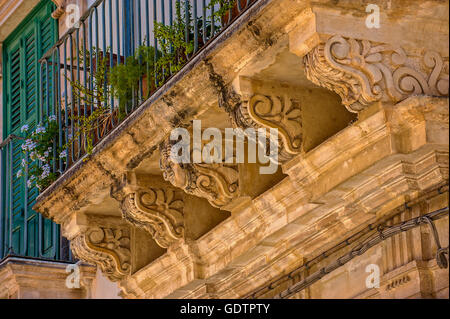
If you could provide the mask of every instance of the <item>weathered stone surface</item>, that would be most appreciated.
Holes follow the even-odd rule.
[[[122,226],[102,227],[89,227],[82,233],[71,240],[71,249],[77,258],[91,264],[98,265],[106,276],[112,281],[118,281],[127,275],[131,273],[131,251],[130,247],[131,238],[130,229]]]
[[[367,105],[380,100],[396,103],[413,95],[448,96],[449,85],[448,74],[448,61],[444,61],[440,54],[435,51],[427,51],[419,58],[423,61],[417,61],[417,57],[411,57],[400,47],[396,47],[383,43],[379,44],[366,40],[359,40],[352,38],[346,39],[339,35],[335,35],[315,48],[305,56],[304,60],[307,77],[316,84],[327,88],[337,93],[341,96],[343,104],[352,112],[358,112],[364,109]],[[424,67],[417,67],[423,63]]]
[[[285,165],[284,170],[290,177],[264,193],[250,205],[237,211],[229,218],[197,241],[182,244],[185,248],[177,255],[168,253],[133,276],[134,282],[142,291],[139,297],[154,298],[166,296],[179,297],[217,297],[230,298],[241,297],[262,285],[268,280],[299,266],[304,258],[317,255],[357,229],[381,218],[434,185],[444,184],[448,176],[448,150],[444,140],[425,132],[434,130],[435,125],[439,125],[442,139],[446,135],[448,112],[446,99],[432,98],[412,98],[392,108],[382,109],[366,119],[357,122],[299,160],[295,159]],[[151,286],[141,286],[150,274],[161,273],[170,264],[170,276],[165,271],[163,276],[153,277]],[[419,126],[423,135],[418,144],[417,136],[409,134],[410,130],[417,132]],[[278,265],[270,272],[272,263]],[[445,201],[436,206],[442,208]],[[405,115],[414,116],[415,120]]]
[[[39,197],[35,209],[59,223],[82,257],[100,266],[111,279],[119,281],[125,298],[236,298],[250,295],[273,280],[304,265],[370,224],[386,221],[390,224],[448,206],[447,191],[424,200],[423,196],[448,184],[448,16],[448,3],[440,1],[379,1],[381,12],[381,29],[367,29],[365,5],[358,1],[343,2],[288,0],[260,0],[99,144],[90,158],[77,164]],[[294,296],[300,298],[383,298],[448,297],[448,269],[440,269],[434,260],[436,251],[428,231],[421,227],[385,241]],[[231,127],[276,128],[280,130],[280,170],[270,178],[255,177],[252,167],[241,165],[231,168],[236,174],[223,172],[224,167],[199,164],[177,165],[167,160],[167,149],[160,147],[174,127],[188,127],[194,118],[220,128]],[[365,266],[376,263],[382,270],[380,289],[367,289]],[[261,297],[271,297],[299,281],[303,273],[298,273]],[[436,222],[443,246],[448,246],[448,217]],[[145,185],[123,184],[130,173],[149,177]],[[398,209],[415,201],[412,211],[399,213]],[[326,258],[307,270],[316,271],[330,260]],[[350,247],[341,247],[331,255],[338,258]],[[141,247],[138,238],[154,237]],[[231,211],[222,216],[216,206]],[[110,218],[120,222],[105,225]],[[90,233],[103,234],[91,240]],[[131,239],[129,243],[120,242],[123,237]],[[171,183],[161,184],[163,177]],[[120,221],[123,215],[130,223]],[[157,166],[162,157],[162,170]]]
[[[82,285],[78,288],[72,289],[66,286],[66,282],[68,274],[66,271],[68,264],[58,262],[35,260],[25,259],[17,257],[9,257],[0,263],[0,299],[70,299],[91,298],[90,293],[91,285],[86,286]],[[95,276],[95,267],[87,265],[79,265],[79,269],[80,281],[84,283],[94,280]]]

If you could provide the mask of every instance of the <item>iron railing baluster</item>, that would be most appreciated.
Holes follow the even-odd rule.
[[[109,0],[109,29],[110,37],[109,35],[110,45],[110,63],[109,65],[111,70],[113,67],[114,63],[113,58],[114,60],[114,52],[113,31],[113,23],[112,25],[113,17],[113,9],[112,11],[113,4],[113,0]],[[110,104],[111,122],[111,126],[113,129],[114,125],[114,98],[112,90],[110,92]],[[119,60],[119,55],[117,57]]]

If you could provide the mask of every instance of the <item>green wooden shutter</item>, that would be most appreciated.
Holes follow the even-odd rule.
[[[4,94],[3,104],[4,110],[4,139],[11,134],[23,136],[20,130],[23,125],[28,125],[31,130],[35,128],[39,121],[39,104],[43,97],[40,89],[41,85],[39,58],[57,41],[57,22],[50,16],[55,7],[51,1],[47,0],[41,2],[24,20],[22,24],[6,39],[3,46],[4,62],[3,90]],[[44,219],[31,209],[39,191],[35,188],[27,189],[25,176],[19,178],[15,177],[21,166],[24,155],[21,150],[21,141],[16,140],[11,143],[12,151],[12,166],[8,163],[2,166],[2,180],[4,187],[2,198],[2,215],[0,221],[3,232],[3,252],[12,254],[55,259],[59,258],[59,227],[48,220]],[[52,79],[50,75],[47,84],[47,78],[43,76],[42,85],[48,85],[51,89]],[[11,148],[3,150],[3,158],[9,160]],[[12,182],[9,180],[12,174]]]
[[[16,131],[20,127],[21,121],[21,58],[20,45],[16,44],[8,53],[8,61],[9,63],[8,68],[9,80],[6,84],[9,86],[9,90],[7,90],[6,95],[9,99],[9,131]]]

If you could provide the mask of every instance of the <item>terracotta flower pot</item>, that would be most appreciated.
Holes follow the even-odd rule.
[[[234,4],[231,10],[228,10],[224,15],[222,19],[222,25],[225,26],[227,25],[233,20],[240,14],[238,7],[238,3],[237,1],[241,2],[240,3],[241,12],[251,3],[256,0],[236,0],[235,0]],[[230,15],[230,11],[231,13],[231,18]]]
[[[156,86],[152,76],[152,78],[150,85],[148,82],[148,78],[147,74],[144,74],[142,78],[143,97],[144,99],[148,99],[152,93],[156,91]]]

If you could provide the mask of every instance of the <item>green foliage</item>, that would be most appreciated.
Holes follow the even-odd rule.
[[[155,75],[155,67],[154,58],[155,52],[154,47],[143,45],[138,47],[134,56],[127,57],[125,64],[117,64],[110,70],[108,78],[112,93],[119,101],[121,110],[123,111],[127,104],[137,95],[137,91],[139,88],[139,82],[144,75],[147,78],[146,85],[147,98],[150,93],[154,90],[155,86],[154,73]]]
[[[189,1],[181,10],[181,4],[177,1],[175,12],[176,16],[175,21],[172,26],[163,24],[155,21],[155,28],[154,35],[160,46],[162,55],[158,57],[157,63],[156,65],[159,82],[163,82],[166,74],[172,74],[179,71],[187,61],[188,56],[194,51],[194,40],[186,41],[186,31],[189,35],[191,32],[191,23],[190,6]]]
[[[96,129],[103,126],[104,122],[111,116],[109,99],[111,88],[108,82],[107,74],[109,59],[109,47],[104,55],[100,50],[93,51],[93,56],[96,61],[95,68],[95,72],[91,75],[92,79],[92,85],[83,85],[79,80],[73,81],[69,79],[74,97],[75,102],[71,104],[72,108],[70,119],[75,132],[67,142],[64,148],[69,148],[71,144],[81,136],[84,143],[84,147],[87,153],[91,155],[93,148],[93,139],[96,133]],[[80,106],[85,105],[84,109]],[[87,83],[91,82],[89,78]]]
[[[139,97],[140,81],[146,75],[146,87],[147,97],[155,88],[155,79],[154,81],[155,67],[154,58],[155,52],[154,48],[144,45],[138,47],[134,56],[129,56],[124,63],[116,63],[111,69],[110,64],[110,51],[109,47],[104,55],[100,50],[93,48],[93,55],[96,62],[95,67],[91,75],[92,79],[92,85],[83,85],[79,80],[70,82],[75,97],[76,105],[72,110],[77,110],[76,114],[72,114],[70,117],[75,133],[67,143],[66,148],[81,136],[84,143],[84,147],[87,153],[91,155],[93,148],[93,139],[98,130],[103,128],[112,117],[116,117],[116,120],[120,120],[126,116],[126,107],[131,103],[133,99]],[[118,103],[114,103],[114,109],[111,104],[111,95]],[[83,103],[86,107],[87,112],[81,112]],[[89,78],[87,83],[90,83]]]
[[[207,9],[217,8],[215,7],[219,4],[219,8],[218,10],[214,12],[212,17],[214,21],[214,23],[216,22],[220,23],[225,14],[226,14],[232,9],[236,2],[236,0],[211,0],[207,7]]]

